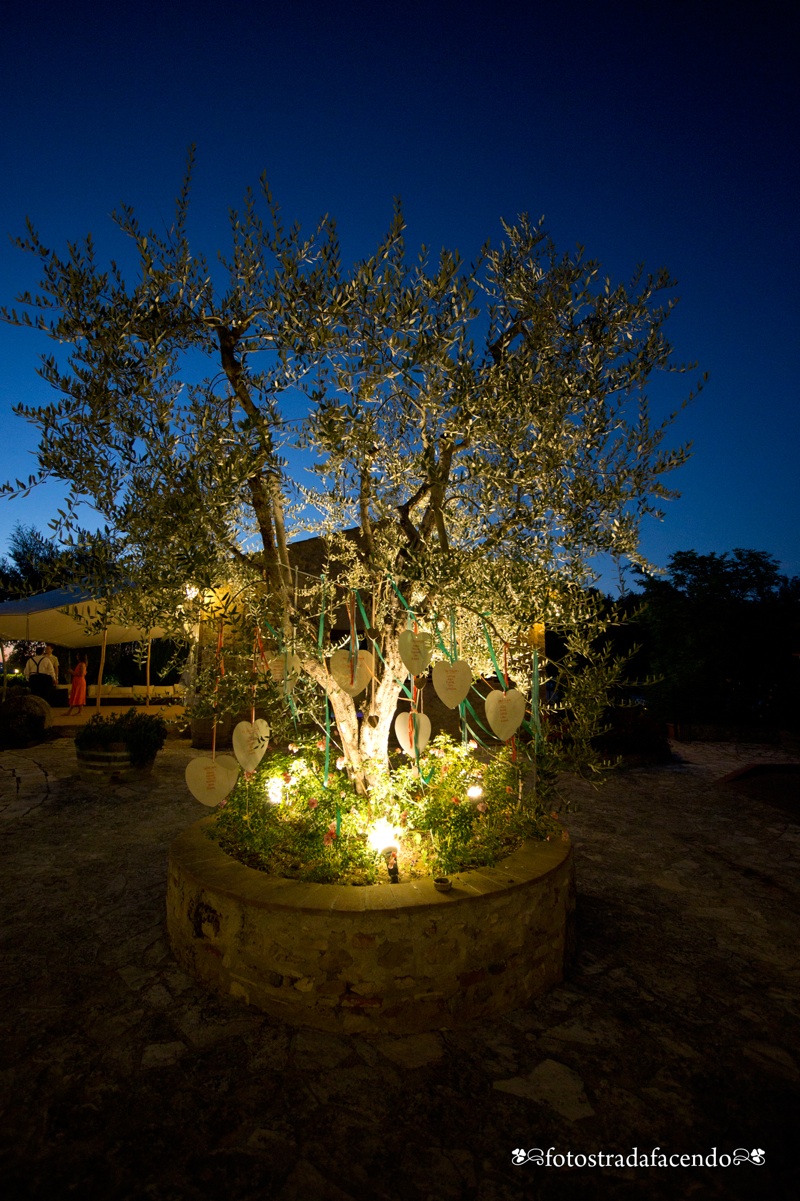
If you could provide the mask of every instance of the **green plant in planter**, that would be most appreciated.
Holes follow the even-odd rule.
[[[514,761],[507,747],[485,763],[476,756],[474,744],[465,746],[444,735],[438,735],[420,757],[419,771],[407,761],[390,772],[378,775],[368,798],[359,793],[347,774],[344,757],[331,764],[326,785],[324,767],[324,741],[290,745],[288,750],[270,753],[254,773],[243,773],[221,809],[211,834],[225,851],[247,865],[273,874],[322,883],[386,883],[392,856],[384,854],[391,846],[401,879],[454,872],[497,862],[527,838],[561,837],[560,825],[548,812],[543,798],[526,786],[527,760]]]
[[[222,676],[214,664],[205,667],[195,678],[192,703],[186,707],[184,720],[188,724],[197,719],[217,718],[220,723],[227,717],[237,719],[247,716],[254,706],[258,715],[266,718],[270,726],[273,742],[284,743],[298,736],[298,730],[302,725],[309,729],[320,722],[319,714],[312,712],[312,701],[318,700],[315,687],[306,679],[298,680],[292,696],[293,708],[288,705],[282,689],[265,671],[255,675],[247,657],[227,655],[225,672]]]
[[[127,748],[132,766],[141,766],[153,760],[158,751],[162,749],[167,736],[167,727],[163,717],[144,713],[132,707],[125,714],[106,716],[97,713],[77,734],[75,739],[76,749],[82,751],[122,744]]]

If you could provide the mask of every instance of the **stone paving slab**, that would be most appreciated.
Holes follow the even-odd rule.
[[[196,753],[181,741],[169,741],[150,781],[105,790],[77,779],[72,742],[62,738],[28,750],[0,753],[0,830],[3,844],[0,1001],[0,1187],[5,1198],[98,1201],[256,1201],[520,1201],[532,1198],[782,1198],[796,1195],[795,1127],[800,1079],[797,814],[769,802],[767,774],[759,794],[714,782],[751,762],[791,762],[793,757],[774,748],[695,743],[676,746],[681,762],[622,771],[599,792],[574,779],[563,783],[576,855],[579,901],[578,954],[569,978],[548,996],[490,1023],[402,1038],[343,1037],[292,1029],[234,1002],[207,995],[175,965],[165,936],[164,905],[167,847],[202,811],[182,786],[185,765]],[[562,1167],[511,1163],[515,1149],[628,1156],[639,1153],[723,1155],[763,1148],[764,1163],[723,1167]]]

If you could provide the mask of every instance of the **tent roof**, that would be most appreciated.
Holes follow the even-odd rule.
[[[102,645],[104,631],[88,634],[84,632],[84,621],[101,619],[104,611],[102,605],[88,593],[78,588],[62,588],[19,600],[9,601],[0,604],[0,639],[7,641],[29,640],[73,648]],[[146,630],[133,626],[120,625],[110,621],[106,630],[106,641],[110,644],[138,641],[144,638],[163,636],[164,630],[159,627]]]

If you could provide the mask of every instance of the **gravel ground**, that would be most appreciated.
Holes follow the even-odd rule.
[[[163,928],[167,848],[176,834],[205,813],[182,784],[185,764],[196,753],[181,741],[168,742],[150,782],[101,790],[76,778],[73,742],[62,737],[34,748],[0,753],[0,826],[3,836],[2,976],[0,983],[2,1110],[0,1185],[4,1199],[80,1197],[81,1201],[256,1201],[521,1201],[569,1198],[782,1198],[797,1195],[794,1155],[800,1056],[797,857],[800,844],[797,756],[765,745],[673,744],[674,764],[623,769],[600,792],[566,779],[578,877],[578,953],[567,980],[546,997],[491,1023],[406,1037],[340,1037],[286,1027],[238,1003],[206,995],[173,961]],[[764,1162],[725,1166],[553,1166],[511,1162],[515,1149],[556,1156],[693,1155],[762,1151]],[[762,770],[719,781],[754,763]]]

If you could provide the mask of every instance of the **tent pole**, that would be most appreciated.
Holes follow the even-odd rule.
[[[107,628],[104,628],[101,649],[101,655],[98,676],[96,703],[96,709],[99,711],[101,705],[102,685],[103,676],[106,652],[107,638]]]
[[[151,656],[152,638],[148,638],[146,666],[146,705],[149,706],[151,697]]]

